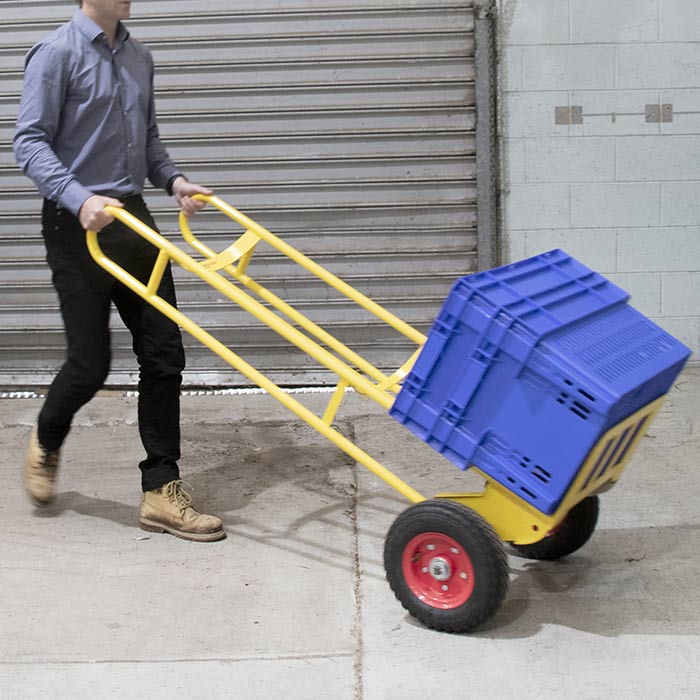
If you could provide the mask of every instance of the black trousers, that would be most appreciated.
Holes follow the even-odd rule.
[[[98,266],[87,250],[84,231],[76,217],[49,200],[45,200],[42,215],[43,235],[54,286],[58,294],[65,329],[67,348],[65,362],[50,387],[38,419],[38,440],[46,449],[57,449],[62,445],[69,432],[74,415],[103,385],[110,369],[111,353],[109,320],[112,301],[132,336],[134,352],[139,366],[138,423],[146,457],[140,464],[143,491],[152,490],[180,476],[177,461],[180,457],[180,390],[185,360],[180,331],[176,325]],[[157,249],[116,219],[99,234],[98,240],[105,253],[141,281],[147,281],[158,253]],[[125,209],[155,230],[156,226],[141,196],[133,195],[122,199]],[[171,270],[168,266],[159,290],[161,296],[175,306],[176,301]],[[110,458],[107,452],[103,458],[107,467]]]

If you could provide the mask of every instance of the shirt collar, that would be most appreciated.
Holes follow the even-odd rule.
[[[81,9],[77,9],[73,17],[72,21],[88,40],[92,43],[99,37],[104,35],[103,29],[86,15]],[[123,44],[129,37],[129,33],[123,23],[119,22],[117,27],[116,44],[117,48]]]

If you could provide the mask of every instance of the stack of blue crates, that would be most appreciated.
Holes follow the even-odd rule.
[[[428,339],[390,410],[389,414],[463,470],[473,465],[547,515],[553,513],[593,447],[606,431],[669,390],[690,354],[690,350],[628,304],[630,295],[559,249],[520,262],[462,278],[453,287],[429,333]]]

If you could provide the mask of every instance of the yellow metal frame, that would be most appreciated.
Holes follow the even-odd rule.
[[[243,227],[244,233],[227,249],[218,254],[196,239],[185,216],[180,215],[180,225],[184,238],[206,259],[198,261],[125,210],[109,205],[105,210],[160,250],[148,281],[144,284],[104,254],[98,242],[98,233],[86,231],[88,249],[97,263],[130,289],[144,299],[344,451],[412,502],[418,502],[426,499],[331,426],[348,387],[354,388],[387,409],[393,404],[398,384],[410,369],[418,351],[393,375],[386,375],[302,314],[247,275],[246,270],[258,241],[266,242],[414,342],[420,348],[426,340],[424,335],[299,252],[263,227],[215,196],[195,195],[197,199],[209,203]],[[196,275],[338,376],[339,382],[322,417],[318,416],[168,302],[158,295],[160,283],[170,260]],[[305,334],[269,309],[250,294],[223,276],[222,271],[306,330]],[[333,350],[335,355],[309,336],[314,336]]]
[[[181,212],[179,222],[183,237],[204,259],[199,261],[123,209],[109,206],[105,210],[160,250],[148,281],[144,284],[105,255],[98,242],[98,233],[86,231],[88,249],[98,264],[303,420],[413,503],[426,499],[331,426],[349,386],[388,409],[392,406],[401,381],[410,370],[426,340],[424,335],[216,196],[195,195],[196,199],[210,204],[241,226],[245,231],[227,248],[218,254],[196,238],[192,232],[187,217]],[[322,416],[318,416],[160,296],[158,291],[164,272],[171,261],[197,276],[338,376],[338,383]],[[265,242],[415,343],[417,349],[395,373],[387,375],[249,276],[246,271],[259,241]],[[649,423],[662,404],[662,397],[621,422],[605,434],[591,452],[555,513],[547,516],[477,469],[486,482],[483,492],[440,494],[436,496],[463,503],[483,516],[503,540],[523,544],[539,541],[559,523],[573,506],[587,496],[600,491],[617,481]],[[286,316],[289,321],[276,314],[251,295],[248,290]]]

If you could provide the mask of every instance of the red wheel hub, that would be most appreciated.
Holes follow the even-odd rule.
[[[418,599],[430,606],[441,609],[453,609],[462,605],[469,599],[473,592],[475,583],[474,570],[470,557],[463,547],[453,538],[437,532],[426,532],[413,537],[404,548],[402,559],[402,569],[404,578],[409,588]]]

